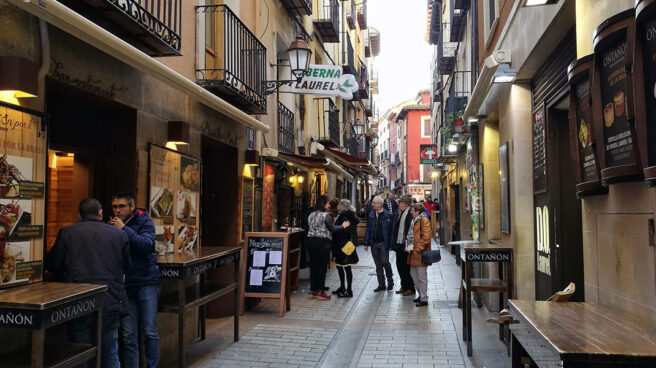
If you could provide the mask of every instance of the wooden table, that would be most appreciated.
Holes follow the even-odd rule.
[[[459,255],[460,251],[460,246],[463,245],[476,245],[480,244],[480,241],[474,240],[460,240],[458,241],[452,241],[447,243],[447,246],[452,247],[456,247],[455,251],[450,252],[453,254],[458,255]],[[460,265],[460,258],[456,256],[456,264]]]
[[[460,243],[460,257],[462,265],[461,292],[464,296],[463,310],[462,314],[463,324],[463,339],[467,344],[467,355],[472,357],[472,331],[471,308],[471,292],[499,292],[499,309],[505,308],[505,301],[511,297],[512,291],[513,249],[499,244],[484,244],[473,241],[468,241],[471,243]],[[498,264],[499,279],[494,279],[472,278],[472,262],[494,262]],[[504,325],[499,325],[499,338],[503,341],[505,336]],[[504,298],[504,293],[508,295]]]
[[[603,305],[588,303],[509,300],[511,315],[520,322],[511,326],[512,337],[511,350],[511,367],[520,367],[520,359],[523,354],[528,354],[539,367],[613,367],[656,366],[656,326],[648,321],[644,321],[634,317],[630,313],[624,312]]]
[[[199,307],[200,340],[204,340],[206,336],[205,319],[206,314],[205,305],[210,302],[230,292],[234,292],[234,341],[239,341],[239,282],[240,278],[239,263],[241,248],[237,247],[202,247],[189,251],[180,253],[176,252],[159,256],[157,260],[159,265],[161,278],[175,280],[177,285],[177,292],[166,295],[160,299],[159,308],[161,312],[178,314],[178,367],[185,367],[185,349],[184,342],[185,320],[185,311],[192,308]],[[234,280],[218,282],[206,282],[205,272],[233,263],[235,264]],[[185,287],[185,280],[196,275],[200,275],[200,282]]]
[[[4,327],[31,330],[31,348],[27,347],[0,357],[0,366],[15,367],[73,367],[89,360],[94,359],[92,366],[100,367],[101,321],[103,295],[107,289],[107,285],[80,284],[52,282],[40,282],[8,289],[0,291],[0,327]],[[94,325],[91,344],[82,344],[62,342],[46,343],[45,339],[46,329],[84,316],[93,313]]]

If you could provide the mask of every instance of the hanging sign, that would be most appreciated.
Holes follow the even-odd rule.
[[[334,96],[339,97],[345,100],[352,100],[354,92],[357,92],[359,88],[355,78],[352,74],[342,74],[342,66],[326,65],[319,65],[311,64],[302,80],[293,84],[291,90],[292,93],[303,94],[308,94],[324,96]]]
[[[420,164],[437,164],[437,149],[436,145],[432,144],[428,144],[426,145],[420,145]]]

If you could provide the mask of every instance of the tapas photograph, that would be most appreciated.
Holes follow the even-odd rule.
[[[31,226],[31,200],[22,200],[0,199],[0,239],[7,240],[16,240],[17,230],[20,226]]]
[[[196,218],[196,193],[186,192],[177,192],[177,203],[176,208],[177,214],[177,218],[183,220]]]
[[[20,242],[14,243],[0,242],[0,285],[17,282],[24,281],[16,279],[16,269],[18,264],[30,260],[30,242]]]
[[[170,253],[174,251],[174,242],[173,225],[167,225],[161,226],[155,225],[155,240],[156,248],[159,254]]]
[[[180,165],[181,179],[180,177],[182,187],[189,190],[194,191],[199,191],[199,184],[200,174],[198,170],[198,161],[185,157],[181,157]]]
[[[178,243],[179,244],[178,252],[187,251],[191,251],[195,246],[198,234],[198,230],[196,226],[181,226],[178,230]]]
[[[174,193],[166,188],[162,188],[153,186],[151,189],[150,207],[151,217],[156,218],[168,217],[172,217],[172,211],[174,200]]]
[[[0,197],[11,198],[19,197],[19,186],[21,181],[32,181],[32,165],[33,159],[22,157],[3,154],[0,157]]]

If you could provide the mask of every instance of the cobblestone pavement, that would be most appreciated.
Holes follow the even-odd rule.
[[[208,340],[197,344],[201,347],[192,348],[189,354],[192,367],[345,367],[355,368],[396,367],[402,368],[421,367],[508,367],[509,363],[506,346],[498,338],[497,326],[483,322],[492,315],[485,307],[472,309],[474,357],[467,357],[461,333],[461,311],[457,306],[460,269],[452,255],[442,248],[443,259],[439,264],[429,267],[429,307],[415,307],[411,297],[403,297],[390,291],[377,293],[371,292],[377,285],[374,264],[369,253],[358,247],[360,262],[354,269],[353,298],[333,298],[329,302],[307,299],[307,280],[301,283],[302,289],[292,295],[291,310],[282,319],[277,316],[277,304],[266,300],[260,309],[249,312],[241,319],[241,337],[239,342],[230,344],[228,319],[209,325]],[[326,285],[334,289],[339,285],[337,272],[332,268],[328,274]],[[401,284],[395,274],[396,289]],[[391,259],[395,273],[394,259],[391,252]],[[216,344],[210,346],[213,338]]]

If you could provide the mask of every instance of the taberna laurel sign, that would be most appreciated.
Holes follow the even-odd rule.
[[[300,82],[293,83],[291,90],[292,93],[339,97],[345,100],[351,100],[353,97],[353,93],[358,91],[359,87],[354,75],[350,74],[342,74],[342,66],[326,65],[320,65],[310,64],[307,73]]]

